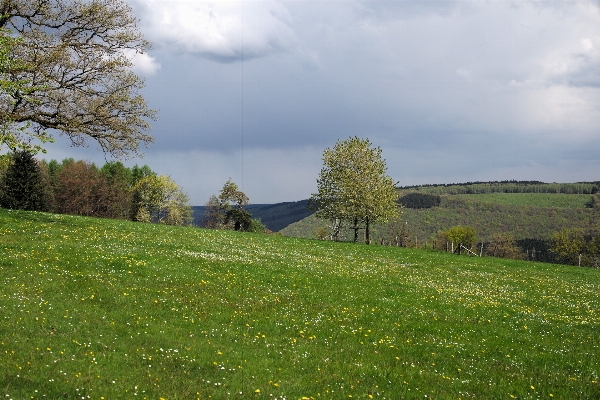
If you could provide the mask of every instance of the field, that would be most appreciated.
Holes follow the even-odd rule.
[[[505,205],[553,208],[585,208],[585,204],[590,201],[591,195],[587,194],[563,194],[541,193],[485,193],[483,194],[469,194],[455,195],[458,197],[468,200]]]
[[[164,226],[39,213],[0,211],[0,397],[8,399],[105,399],[128,398],[168,399],[213,398],[420,398],[521,398],[600,399],[600,270],[464,256],[418,250]]]

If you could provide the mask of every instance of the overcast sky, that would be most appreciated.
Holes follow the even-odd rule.
[[[145,152],[145,158],[127,161],[126,165],[147,164],[158,173],[171,176],[189,194],[192,205],[203,205],[231,177],[256,204],[306,199],[315,191],[323,150],[352,135],[367,138],[382,149],[389,175],[402,185],[515,179],[566,182],[600,180],[600,7],[596,1],[264,1],[197,1],[129,0],[143,33],[154,45],[149,54],[135,58],[137,72],[147,78],[144,94],[151,107],[159,110],[159,120],[153,124],[154,143]],[[70,148],[64,136],[49,146],[48,158],[72,157],[103,163],[104,159],[98,148]]]

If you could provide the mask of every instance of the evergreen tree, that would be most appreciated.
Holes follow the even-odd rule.
[[[12,152],[11,161],[6,172],[3,177],[0,204],[1,207],[5,208],[38,211],[48,211],[47,197],[44,187],[44,180],[38,163],[31,152],[24,150]]]

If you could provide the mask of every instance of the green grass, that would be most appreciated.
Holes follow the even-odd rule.
[[[586,203],[590,201],[591,195],[587,194],[560,194],[538,193],[492,193],[488,194],[464,194],[455,196],[469,200],[505,205],[528,206],[532,207],[557,208],[584,208]]]
[[[68,216],[0,210],[0,397],[8,399],[143,398],[153,399],[228,398],[439,398],[527,398],[588,399],[600,397],[600,270],[484,258],[480,259],[406,249],[314,241],[281,237],[172,227]]]

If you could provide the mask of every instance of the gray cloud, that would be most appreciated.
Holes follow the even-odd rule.
[[[283,1],[227,2],[131,0],[143,31],[155,45],[148,65],[161,66],[148,76],[145,94],[151,106],[160,110],[160,120],[152,125],[156,141],[143,161],[159,172],[169,174],[189,192],[194,204],[203,204],[230,177],[243,184],[252,201],[266,203],[307,198],[314,189],[323,150],[352,135],[367,137],[384,151],[392,177],[406,184],[498,179],[534,179],[552,181],[598,180],[600,144],[600,14],[597,2],[395,1]]]

